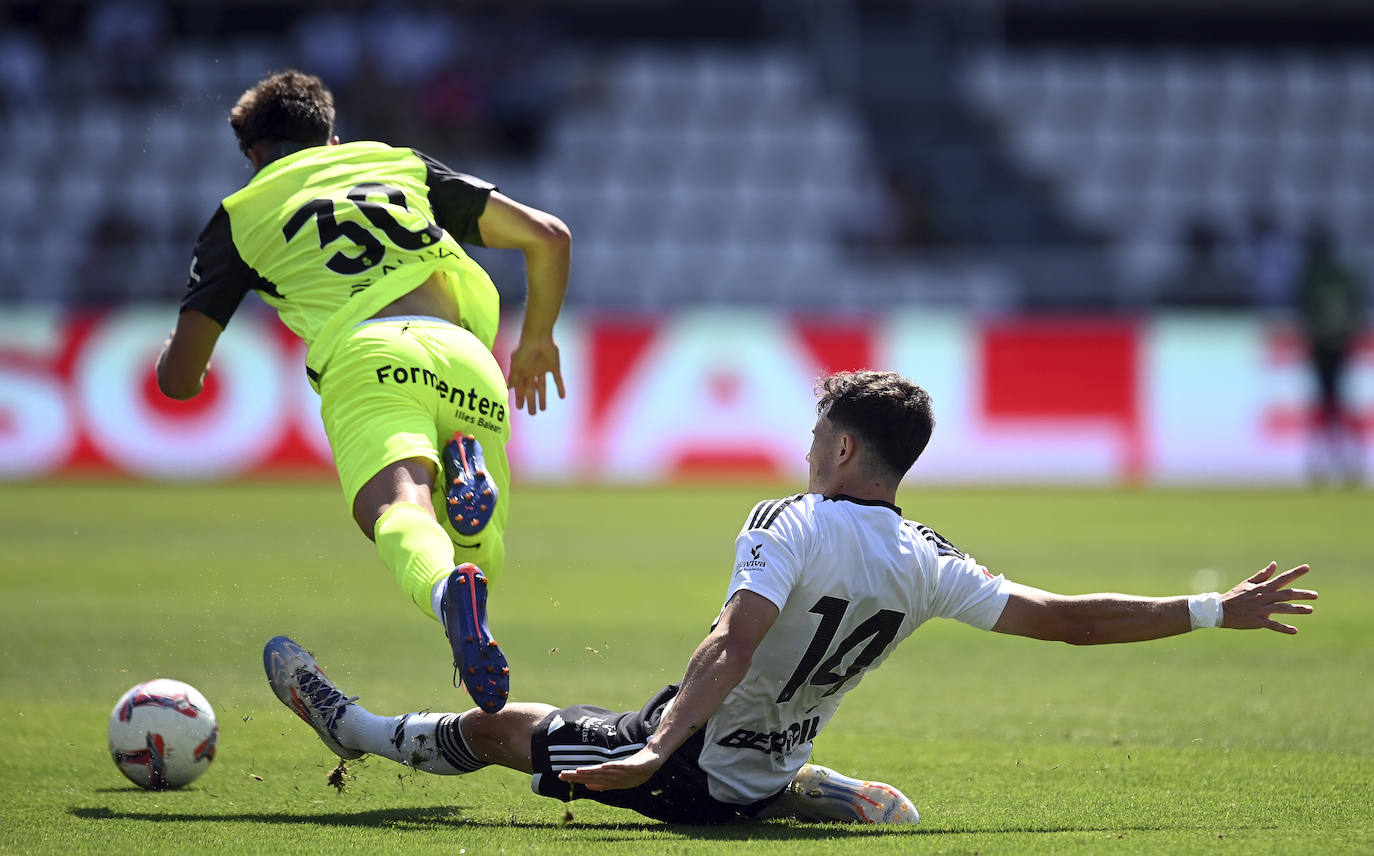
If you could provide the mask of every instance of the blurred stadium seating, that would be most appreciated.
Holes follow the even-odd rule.
[[[1292,234],[1317,218],[1328,221],[1348,255],[1368,271],[1374,258],[1370,236],[1374,215],[1374,52],[1320,53],[1314,50],[1256,51],[1049,49],[1010,51],[992,48],[971,54],[964,69],[964,85],[969,98],[1004,130],[1007,144],[1022,166],[1051,180],[1067,211],[1082,228],[1102,231],[1118,248],[1122,276],[1147,288],[1180,263],[1179,229],[1192,218],[1204,217],[1224,232],[1243,234],[1255,209],[1270,210]]]
[[[1076,23],[1092,2],[720,3],[705,17],[672,3],[633,4],[632,22],[603,33],[617,3],[528,4],[509,14],[503,6],[350,5],[281,4],[264,20],[262,4],[225,5],[203,20],[201,5],[112,0],[104,3],[10,4],[1,41],[0,133],[6,142],[0,161],[0,259],[4,300],[74,304],[176,299],[194,236],[216,203],[250,175],[223,120],[236,94],[267,72],[321,54],[303,33],[328,32],[343,134],[416,145],[568,220],[578,238],[571,305],[590,310],[653,310],[698,303],[873,310],[899,303],[981,309],[1151,307],[1188,259],[1188,229],[1207,227],[1241,281],[1246,230],[1265,215],[1295,253],[1301,230],[1322,219],[1359,270],[1374,271],[1374,40],[1332,49],[1310,43],[1188,44],[1030,37],[1022,19]],[[471,127],[509,115],[496,85],[473,96],[475,116],[447,123],[472,84],[461,64],[439,68],[417,139],[377,108],[396,93],[377,77],[357,28],[410,27],[442,13],[434,26],[468,51],[517,35],[531,74],[514,91],[541,120],[530,146],[507,147]],[[505,293],[521,293],[515,260],[479,251]],[[1305,22],[1302,4],[1266,5],[1282,34],[1285,14]],[[1282,303],[1283,295],[1257,295],[1240,281],[1237,304]],[[1160,16],[1185,23],[1198,11],[1176,6]]]
[[[825,305],[839,272],[834,236],[844,215],[873,193],[872,159],[854,111],[825,96],[804,60],[789,49],[769,45],[745,49],[637,48],[582,58],[572,79],[575,88],[595,88],[597,99],[565,110],[553,120],[548,151],[535,166],[531,196],[575,225],[578,244],[575,275],[584,299],[594,304],[651,308],[686,302],[754,302],[778,305]]]

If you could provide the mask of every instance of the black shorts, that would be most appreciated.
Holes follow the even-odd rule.
[[[746,805],[721,802],[709,796],[707,775],[697,763],[705,739],[701,730],[688,739],[646,783],[631,789],[596,791],[558,780],[558,772],[627,757],[642,748],[657,726],[667,703],[676,695],[679,686],[669,685],[654,695],[640,711],[619,713],[592,705],[574,705],[551,713],[538,724],[531,739],[534,792],[566,802],[576,799],[589,799],[603,804],[630,809],[657,820],[678,824],[716,824],[753,816],[777,797]]]

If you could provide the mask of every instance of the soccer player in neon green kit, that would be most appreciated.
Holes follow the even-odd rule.
[[[486,625],[486,585],[502,571],[509,485],[507,388],[513,391],[515,409],[544,410],[548,374],[565,395],[554,331],[569,276],[570,232],[558,218],[497,193],[493,184],[459,173],[414,150],[372,142],[341,143],[335,134],[333,96],[317,77],[289,70],[266,78],[241,96],[228,117],[241,149],[257,171],[245,187],[225,198],[199,237],[179,318],[157,361],[158,388],[169,397],[187,400],[200,392],[215,343],[244,295],[254,289],[308,346],[305,371],[321,399],[321,413],[346,499],[357,523],[413,602],[442,622],[466,689],[483,710],[500,710],[509,694],[508,664]],[[522,331],[505,377],[491,352],[499,320],[499,295],[487,274],[464,252],[460,242],[523,252],[529,290]]]

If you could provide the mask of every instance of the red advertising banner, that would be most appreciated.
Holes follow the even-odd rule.
[[[756,312],[698,312],[659,318],[565,318],[558,329],[569,396],[538,415],[515,414],[511,456],[518,479],[648,481],[685,477],[803,478],[818,376],[835,370],[867,367],[897,370],[927,387],[934,400],[938,428],[917,469],[917,478],[946,482],[1293,482],[1305,478],[1311,457],[1313,383],[1304,345],[1293,331],[1258,318],[1020,319],[980,322],[962,316],[909,312],[882,318],[840,321]],[[32,478],[58,474],[122,474],[155,479],[193,479],[304,472],[332,475],[328,446],[302,366],[303,347],[271,315],[244,313],[220,339],[204,393],[190,402],[168,401],[157,392],[152,366],[172,320],[165,306],[92,314],[69,314],[47,308],[19,309],[0,318],[0,478]],[[1374,420],[1374,344],[1366,339],[1355,354],[1346,384],[1349,436],[1367,437]],[[1369,443],[1357,452],[1369,464]]]

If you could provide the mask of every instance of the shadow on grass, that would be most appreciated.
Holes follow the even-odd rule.
[[[156,822],[232,822],[298,824],[310,823],[330,826],[430,830],[446,828],[539,829],[596,832],[592,840],[606,842],[658,839],[667,834],[685,838],[734,841],[751,840],[843,839],[898,835],[1033,834],[1150,832],[1181,828],[1166,824],[1099,827],[1041,825],[1037,826],[930,828],[903,826],[857,826],[838,824],[806,824],[789,821],[742,822],[717,826],[674,826],[651,821],[617,822],[504,821],[480,820],[463,817],[458,807],[402,808],[352,812],[302,813],[264,812],[222,813],[128,812],[102,807],[73,807],[68,811],[75,817],[88,820],[126,820]]]
[[[208,821],[294,824],[310,823],[333,826],[355,827],[434,829],[449,827],[479,825],[465,819],[457,807],[379,809],[355,812],[296,813],[272,812],[213,813],[209,812],[121,811],[102,807],[73,807],[68,811],[75,817],[88,820],[125,820],[159,822],[204,822]],[[557,824],[526,824],[533,827],[558,825]],[[499,824],[518,827],[522,824]]]
[[[125,820],[155,822],[232,822],[298,824],[309,823],[333,826],[429,830],[446,828],[537,829],[598,832],[593,840],[610,842],[662,837],[666,834],[692,838],[724,840],[797,839],[828,839],[869,836],[915,831],[908,827],[861,827],[832,824],[795,825],[783,822],[739,823],[720,826],[675,826],[651,821],[633,822],[525,821],[497,821],[464,817],[458,807],[380,809],[355,812],[299,813],[268,812],[218,813],[139,812],[121,811],[103,807],[72,807],[69,814],[85,820]]]

